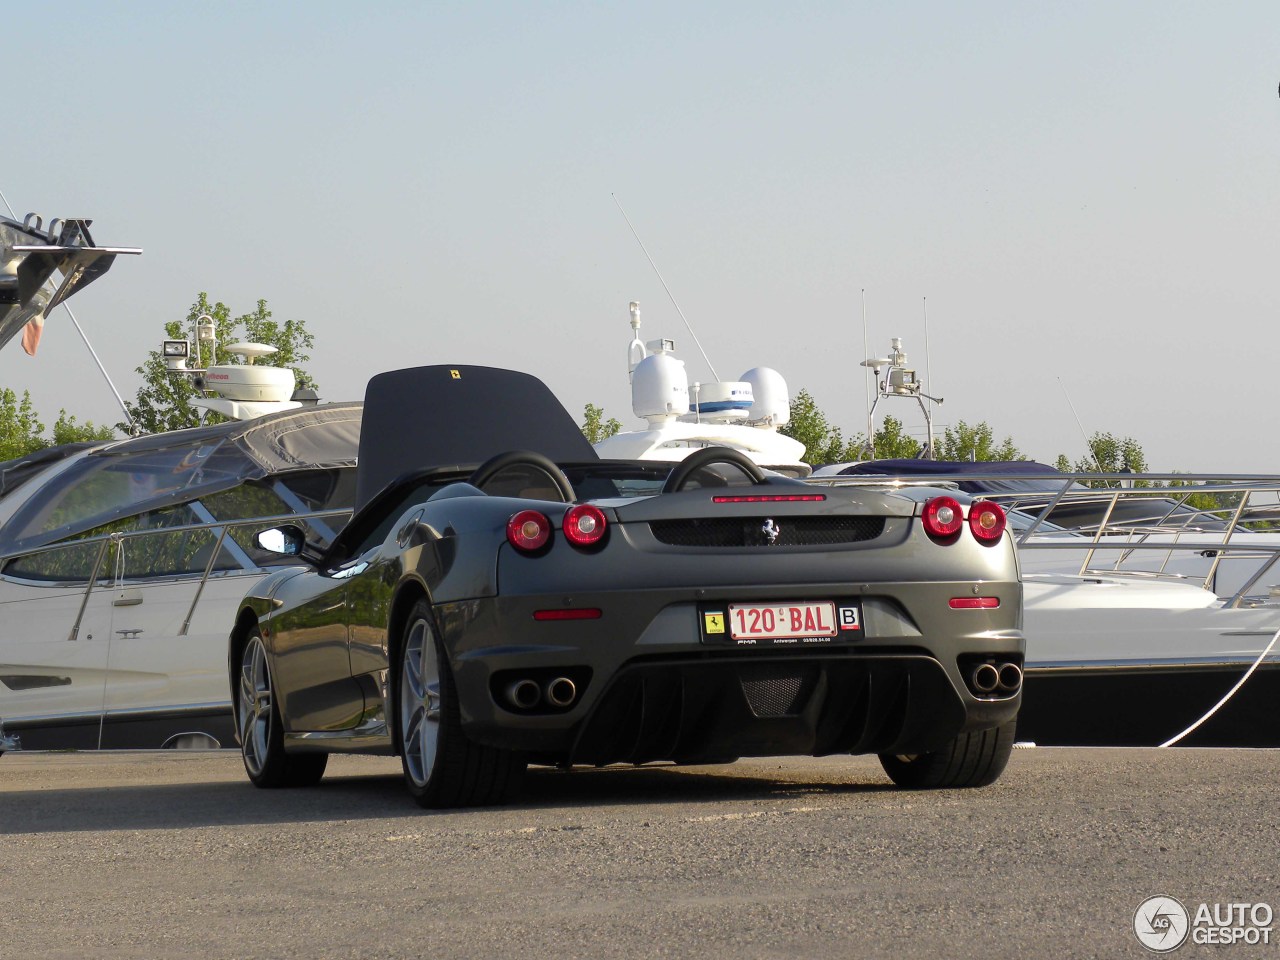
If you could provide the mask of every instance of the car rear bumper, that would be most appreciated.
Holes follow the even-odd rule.
[[[1015,582],[981,584],[982,595],[1000,597],[999,609],[953,610],[947,600],[972,593],[973,583],[849,584],[612,592],[599,594],[486,598],[436,606],[457,687],[464,729],[475,741],[529,752],[531,759],[563,763],[709,762],[747,756],[922,752],[938,748],[962,731],[991,728],[1015,717],[1021,702],[1021,689],[980,696],[965,677],[971,663],[986,661],[1022,665],[1021,586]],[[823,599],[858,603],[863,627],[853,637],[802,647],[745,648],[709,642],[701,625],[708,606],[760,600]],[[571,681],[575,693],[570,704],[552,705],[544,695],[533,708],[516,706],[510,693],[514,683],[530,681],[542,691],[562,677]],[[536,610],[598,609],[598,619],[535,621]]]

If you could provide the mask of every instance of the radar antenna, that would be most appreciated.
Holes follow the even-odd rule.
[[[931,404],[942,404],[945,398],[931,396],[924,392],[922,384],[917,377],[915,370],[907,367],[907,356],[902,349],[902,338],[892,338],[889,357],[865,359],[860,365],[873,369],[877,380],[878,391],[868,417],[869,439],[874,436],[872,431],[875,410],[882,399],[895,397],[917,400],[926,422],[927,443],[920,455],[922,459],[933,459],[934,451]],[[884,379],[880,379],[881,369],[888,370]]]

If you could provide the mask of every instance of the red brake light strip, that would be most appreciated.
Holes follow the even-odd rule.
[[[752,503],[775,502],[818,502],[825,501],[826,496],[822,494],[809,494],[801,495],[796,494],[792,495],[749,495],[713,496],[713,503]]]

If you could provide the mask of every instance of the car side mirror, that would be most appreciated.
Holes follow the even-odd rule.
[[[294,525],[283,525],[259,532],[255,538],[255,543],[262,549],[272,553],[287,556],[301,556],[305,547],[305,535],[302,529]]]

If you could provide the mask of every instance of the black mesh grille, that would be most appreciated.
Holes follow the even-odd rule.
[[[751,709],[756,717],[765,718],[791,715],[797,711],[806,678],[802,674],[791,673],[768,678],[751,679],[741,678],[742,687]]]
[[[656,539],[665,544],[690,547],[734,547],[844,544],[875,539],[883,533],[885,522],[884,517],[850,517],[846,516],[769,518],[763,517],[735,517],[651,521],[650,527]],[[771,541],[768,528],[771,522],[777,537]]]

